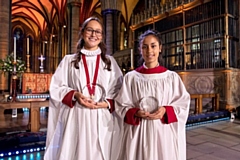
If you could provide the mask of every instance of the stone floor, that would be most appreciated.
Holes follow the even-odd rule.
[[[215,122],[192,127],[187,127],[187,159],[190,160],[240,160],[240,121],[239,119],[235,119],[235,120],[231,122],[230,120]]]
[[[188,126],[186,131],[187,135],[187,160],[240,160],[240,119],[236,119],[233,121],[227,120],[209,123],[206,123],[193,126]],[[0,116],[0,133],[7,132],[12,132],[22,130],[26,130],[28,121],[29,112],[25,112],[17,115],[19,116],[12,118],[10,114]],[[0,158],[0,160],[42,160],[43,158],[44,151],[40,152],[35,152],[28,154],[4,158]],[[41,130],[46,130],[47,124],[47,113],[43,110],[41,113]]]

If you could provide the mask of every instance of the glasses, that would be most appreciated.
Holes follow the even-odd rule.
[[[98,36],[102,36],[102,31],[98,30],[95,30],[91,28],[86,28],[85,30],[87,34],[92,35],[95,31],[95,35]]]

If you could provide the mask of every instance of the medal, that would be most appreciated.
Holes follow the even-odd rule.
[[[92,93],[90,96],[91,101],[92,100],[96,99],[95,98],[95,97]]]

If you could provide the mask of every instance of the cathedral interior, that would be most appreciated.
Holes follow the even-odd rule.
[[[107,54],[113,56],[124,74],[140,66],[139,61],[141,57],[138,47],[138,37],[145,31],[149,29],[158,30],[161,34],[163,43],[162,60],[163,66],[178,73],[191,97],[191,108],[189,114],[196,117],[190,120],[194,121],[206,113],[213,112],[211,116],[216,116],[216,112],[221,112],[223,119],[228,120],[232,116],[239,117],[240,113],[240,41],[240,0],[234,0],[5,0],[0,2],[0,29],[2,30],[0,38],[0,59],[4,59],[9,55],[16,54],[16,58],[24,61],[26,68],[22,76],[14,81],[11,73],[4,73],[1,69],[0,90],[2,97],[1,103],[5,103],[12,94],[16,93],[18,99],[49,99],[48,89],[51,77],[60,62],[65,55],[75,53],[82,23],[90,16],[98,17],[104,23],[105,41],[107,49]],[[32,103],[24,109],[21,104],[14,108],[9,101],[5,108],[0,103],[0,135],[21,130],[29,130],[28,126],[30,121],[30,132],[45,131],[46,127],[47,116],[44,109],[32,109],[31,113],[27,108],[31,108]],[[239,121],[235,121],[231,133],[232,137],[238,137],[234,144],[230,143],[233,150],[227,150],[234,155],[231,159],[236,159],[240,157]],[[17,108],[18,113],[17,120],[12,117],[13,113],[9,115],[3,110]],[[188,136],[190,140],[196,132],[202,132],[189,129]],[[1,152],[4,148],[0,148],[0,158],[12,156]],[[218,129],[223,130],[222,126],[229,127],[228,122],[222,122]],[[189,151],[187,159],[202,159],[194,157]],[[39,149],[33,151],[41,151],[40,158],[44,148],[41,143]],[[41,124],[37,121],[31,120],[34,115],[38,118]],[[208,155],[204,159],[215,159]],[[221,156],[217,156],[217,159],[221,160]],[[195,145],[189,142],[188,146]],[[16,90],[13,92],[14,84]]]

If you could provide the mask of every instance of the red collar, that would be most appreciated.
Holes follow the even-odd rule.
[[[168,70],[164,67],[162,66],[156,66],[158,67],[148,69],[143,67],[144,66],[141,66],[135,69],[135,70],[140,73],[147,74],[162,73],[166,71]]]

